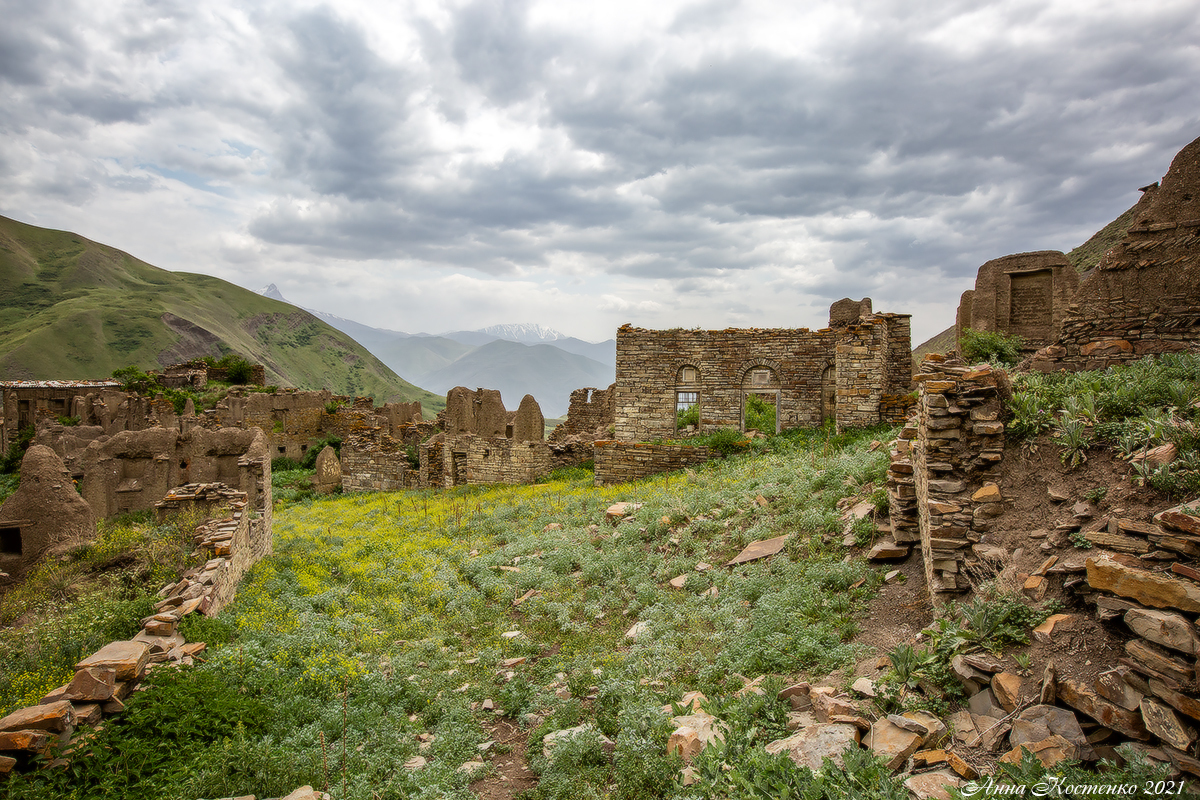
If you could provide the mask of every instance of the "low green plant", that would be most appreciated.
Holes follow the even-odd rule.
[[[746,430],[756,430],[763,434],[774,435],[776,431],[776,405],[768,402],[758,395],[752,393],[746,397],[744,424]]]
[[[1096,505],[1101,504],[1108,494],[1108,487],[1104,486],[1098,486],[1088,490],[1083,493],[1083,497],[1090,502]]]
[[[25,453],[36,434],[36,429],[31,425],[20,428],[16,438],[11,442],[7,451],[0,464],[0,473],[7,474],[13,474],[18,473]]]
[[[1005,334],[1001,332],[981,331],[967,328],[963,333],[960,343],[963,358],[969,363],[987,362],[999,366],[1007,367],[1015,365],[1021,358],[1024,341],[1020,336]]]
[[[1070,534],[1070,540],[1075,547],[1081,549],[1090,549],[1094,546],[1092,542],[1087,539],[1085,531],[1075,531]]]
[[[1091,446],[1092,442],[1087,425],[1083,420],[1067,416],[1065,413],[1056,420],[1054,435],[1061,447],[1060,459],[1070,470],[1079,466],[1087,460],[1087,449]]]

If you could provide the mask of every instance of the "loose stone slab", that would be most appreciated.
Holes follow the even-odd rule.
[[[1195,626],[1186,618],[1179,614],[1160,610],[1135,608],[1126,612],[1124,622],[1138,635],[1150,641],[1191,655],[1197,652],[1198,639]]]
[[[766,745],[766,750],[769,754],[786,753],[797,766],[807,767],[815,771],[820,769],[824,759],[828,757],[839,767],[844,767],[843,754],[848,747],[857,746],[859,739],[858,729],[854,725],[838,723],[828,723],[807,727],[787,738],[774,741]]]
[[[919,800],[951,800],[950,787],[958,788],[962,782],[959,776],[948,770],[944,769],[912,776],[904,780],[904,786]]]
[[[774,555],[781,551],[790,537],[790,533],[781,536],[755,542],[750,544],[731,560],[724,566],[734,566]]]
[[[116,680],[135,680],[141,678],[149,659],[150,647],[148,643],[137,641],[116,641],[105,646],[91,656],[76,664],[76,670],[94,667],[106,667],[114,669]]]
[[[62,700],[57,702],[20,709],[11,713],[0,720],[0,731],[37,730],[60,732],[73,728],[76,720],[74,710],[69,701]]]
[[[1188,750],[1197,735],[1195,729],[1183,723],[1173,709],[1163,703],[1151,698],[1144,698],[1141,704],[1142,716],[1147,729],[1168,744],[1180,750]]]
[[[926,735],[902,728],[885,718],[877,720],[872,726],[867,745],[876,755],[886,759],[889,769],[894,771],[902,767],[910,756],[919,749],[924,742]]]
[[[1194,583],[1124,566],[1109,558],[1089,558],[1086,563],[1088,584],[1094,589],[1109,592],[1157,608],[1173,608],[1190,613],[1200,613],[1200,586]]]

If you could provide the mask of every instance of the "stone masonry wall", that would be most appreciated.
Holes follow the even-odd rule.
[[[571,392],[569,408],[566,420],[554,428],[548,440],[554,442],[562,441],[571,436],[589,437],[594,438],[603,430],[605,436],[611,435],[607,429],[614,424],[615,383],[604,390],[592,388],[581,388]]]
[[[883,421],[884,398],[908,393],[911,367],[908,315],[874,314],[842,327],[812,331],[805,329],[646,330],[625,325],[618,330],[614,422],[617,440],[638,441],[675,436],[677,391],[695,392],[698,396],[701,430],[723,427],[742,428],[744,397],[751,393],[777,393],[777,424],[780,430],[819,423],[834,416],[842,427],[872,424]],[[833,409],[826,398],[835,396]],[[694,380],[687,379],[693,369]]]
[[[903,429],[893,451],[888,483],[892,531],[897,543],[920,541],[927,582],[936,608],[954,593],[969,589],[965,574],[969,562],[975,559],[974,546],[1005,508],[998,482],[1003,455],[1005,425],[1000,420],[1002,394],[1007,384],[1007,375],[986,365],[975,367],[937,355],[929,355],[914,378],[919,387],[915,418]]]
[[[711,460],[714,456],[708,447],[641,443],[616,441],[598,441],[594,443],[595,471],[594,483],[598,486],[626,482],[669,471],[681,469]]]

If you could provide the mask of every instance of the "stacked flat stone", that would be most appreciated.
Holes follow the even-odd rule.
[[[1150,522],[1112,517],[1083,534],[1108,549],[1090,552],[1082,568],[1087,577],[1075,583],[1085,600],[1095,605],[1098,620],[1123,626],[1132,634],[1116,664],[1089,685],[1079,681],[1060,681],[1059,700],[1136,742],[1147,755],[1194,775],[1200,775],[1200,762],[1194,756],[1200,722],[1200,695],[1196,680],[1196,660],[1200,652],[1200,636],[1195,623],[1200,614],[1200,572],[1194,565],[1200,546],[1200,502],[1160,511]],[[1065,567],[1073,572],[1081,568],[1076,564]]]
[[[1004,498],[997,483],[1003,456],[1005,425],[1000,420],[1000,398],[998,387],[1004,373],[987,365],[971,366],[959,360],[931,353],[922,363],[920,373],[913,378],[919,387],[915,419],[904,428],[893,452],[888,480],[890,497],[893,501],[892,530],[897,542],[915,541],[919,533],[927,581],[935,604],[940,604],[942,597],[971,588],[963,575],[967,564],[977,558],[975,546],[1004,509]]]
[[[197,504],[229,506],[229,515],[205,520],[195,529],[193,537],[198,549],[213,555],[203,566],[190,569],[159,591],[154,614],[141,620],[142,629],[132,640],[112,642],[78,663],[73,681],[47,694],[38,705],[16,711],[0,720],[0,775],[9,772],[21,761],[39,754],[66,762],[72,753],[71,740],[77,726],[98,724],[104,714],[120,713],[140,680],[155,663],[189,664],[207,645],[187,642],[177,629],[182,619],[195,612],[214,617],[233,597],[242,574],[271,547],[259,547],[252,546],[247,494],[219,483],[177,486],[157,506],[159,513],[179,512]]]

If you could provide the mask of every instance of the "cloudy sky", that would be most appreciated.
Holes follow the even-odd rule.
[[[254,290],[273,281],[291,301],[394,330],[433,332],[531,320],[592,341],[610,337],[623,321],[646,327],[822,326],[831,300],[871,295],[876,309],[914,313],[914,344],[946,327],[981,262],[1012,252],[1075,247],[1137,199],[1136,188],[1161,177],[1175,152],[1200,134],[1200,19],[1194,0],[983,2],[952,0],[529,2],[286,2],[235,0],[0,0],[0,214],[109,243],[163,268],[213,274]]]

